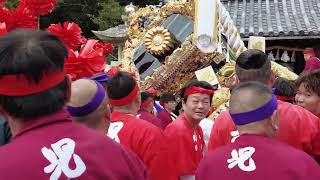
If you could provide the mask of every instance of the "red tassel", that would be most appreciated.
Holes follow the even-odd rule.
[[[42,15],[46,15],[52,12],[54,9],[57,3],[57,0],[20,0],[20,4],[18,5],[22,5],[29,9],[32,14],[36,16]]]
[[[105,61],[105,57],[103,55],[103,50],[102,48],[96,49],[93,48],[94,46],[98,41],[99,40],[88,40],[86,44],[81,47],[80,53],[77,51],[70,50],[68,59],[65,62],[65,67],[66,73],[71,75],[73,81],[78,79],[87,77],[88,78],[96,74],[104,71],[106,65]]]
[[[53,24],[48,27],[46,31],[57,36],[67,47],[73,50],[77,50],[83,41],[81,34],[82,33],[81,29],[76,23],[70,22],[65,22],[64,21],[63,26],[60,24]]]

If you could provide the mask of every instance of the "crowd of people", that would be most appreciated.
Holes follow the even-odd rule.
[[[213,121],[207,119],[213,99],[214,89],[208,82],[192,80],[185,84],[177,95],[165,93],[158,97],[155,90],[141,90],[135,77],[128,73],[119,71],[110,76],[102,73],[72,81],[63,68],[68,52],[64,45],[55,36],[42,31],[24,30],[15,30],[0,38],[0,144],[0,179],[79,179],[142,180],[146,179],[159,180],[191,180],[272,179],[295,180],[320,180],[320,70],[310,64],[295,82],[273,75],[271,68],[271,61],[264,52],[252,49],[244,52],[236,59],[235,70],[238,84],[232,88],[229,111],[224,111]],[[315,51],[309,62],[319,61],[319,52]]]

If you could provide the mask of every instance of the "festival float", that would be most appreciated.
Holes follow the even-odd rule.
[[[213,67],[214,73],[210,75],[209,71],[203,71],[202,74],[206,74],[204,78],[211,79],[216,77],[219,88],[215,92],[212,108],[214,111],[209,118],[214,119],[223,110],[228,108],[228,100],[230,96],[229,89],[235,82],[235,74],[234,63],[237,56],[247,49],[242,39],[229,14],[220,1],[210,0],[191,0],[187,1],[173,1],[155,6],[150,5],[128,13],[128,25],[127,29],[128,37],[121,55],[121,70],[129,72],[135,72],[140,82],[141,89],[146,90],[155,89],[162,93],[169,92],[177,95],[180,89],[187,81],[197,78],[196,72],[204,69],[209,66]],[[297,78],[297,75],[286,68],[272,61],[272,70],[278,76],[293,80]]]
[[[108,31],[104,34],[98,31],[94,33],[101,39],[110,42],[117,42],[116,46],[121,46],[119,53],[121,62],[120,70],[134,73],[139,81],[142,90],[148,90],[153,89],[158,90],[160,94],[167,92],[177,94],[182,86],[191,79],[202,77],[202,80],[207,80],[218,86],[214,96],[211,119],[215,118],[221,110],[228,108],[229,89],[235,82],[234,61],[239,54],[247,49],[229,14],[220,1],[212,0],[191,0],[187,1],[171,1],[154,6],[150,5],[136,10],[132,5],[127,7],[127,18],[128,23],[117,28],[122,30],[120,34],[114,33],[114,30]],[[106,56],[112,52],[112,46],[92,39],[88,40],[81,35],[81,28],[73,22],[65,22],[58,24],[53,24],[45,30],[55,35],[64,43],[69,50],[69,56],[65,64],[66,70],[73,80],[85,77],[90,77],[105,70],[106,64],[104,60]],[[21,28],[38,29],[38,18],[53,11],[57,1],[51,0],[40,2],[33,0],[21,0],[16,10],[0,8],[0,36],[15,29]],[[290,80],[297,79],[297,75],[277,63],[272,62],[272,69],[277,76],[284,77]],[[198,77],[196,72],[209,68],[206,67],[214,67],[209,71],[202,71]],[[4,1],[0,1],[1,6]]]

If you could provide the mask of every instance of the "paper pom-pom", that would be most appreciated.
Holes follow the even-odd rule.
[[[4,23],[0,23],[0,36],[2,36],[6,34],[7,34],[6,24]]]
[[[99,41],[95,40],[88,40],[86,44],[81,48],[80,53],[77,51],[70,50],[68,59],[66,60],[65,65],[66,73],[71,75],[72,79],[72,80],[76,80],[80,78],[89,77],[90,77],[96,74],[96,73],[103,72],[104,69],[106,65],[105,61],[105,57],[103,55],[103,50],[102,48],[98,49],[93,49],[94,45]]]
[[[14,11],[10,9],[7,9],[3,7],[0,7],[0,23],[5,23],[3,22],[7,23],[10,18],[14,13]]]
[[[94,49],[97,49],[102,48],[103,50],[103,55],[106,56],[110,56],[108,55],[112,54],[113,48],[112,44],[102,43],[98,42],[94,47]]]
[[[120,68],[116,66],[114,67],[113,67],[107,71],[107,75],[109,76],[113,76],[114,75],[121,70],[120,69]]]
[[[0,0],[0,6],[2,6],[6,1],[7,0]]]
[[[67,47],[73,50],[77,50],[83,41],[81,34],[81,28],[75,23],[68,22],[64,22],[63,25],[63,26],[60,24],[53,24],[48,27],[46,31],[52,34],[57,36]]]
[[[4,23],[5,21],[8,32],[13,30],[16,29],[22,28],[27,29],[38,29],[38,24],[37,17],[30,13],[30,11],[26,8],[22,6],[19,6],[14,13],[12,10],[7,10],[7,12],[4,12],[8,15],[5,18]]]
[[[98,44],[97,42],[93,48],[96,49],[102,48],[103,50],[103,55],[106,56],[110,56],[108,55],[112,54],[113,48],[112,44],[100,42],[98,42]],[[83,37],[82,40],[83,38],[82,44],[84,44],[88,41],[87,39]]]
[[[0,8],[0,23],[2,22],[6,23],[7,30],[8,32],[13,30],[16,29],[22,28],[25,29],[38,29],[38,24],[37,17],[31,14],[29,10],[27,8],[19,6],[15,13],[14,11],[10,9]]]
[[[113,67],[107,71],[107,74],[109,77],[114,75],[118,72],[122,70],[120,68],[121,66],[121,65],[119,66],[115,66]],[[135,72],[127,72],[129,75],[135,78],[136,78],[136,76]]]
[[[57,0],[20,0],[20,5],[22,5],[28,8],[31,12],[33,14],[37,16],[40,15],[47,15],[47,14],[52,12],[56,6]]]
[[[15,13],[12,9],[0,8],[0,22],[5,22],[7,31],[10,31],[18,28],[37,29],[38,27],[37,21],[37,17],[31,14],[29,10],[24,7],[19,6],[16,10]]]

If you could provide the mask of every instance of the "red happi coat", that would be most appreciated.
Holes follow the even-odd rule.
[[[162,129],[162,124],[160,119],[159,119],[155,116],[143,109],[141,109],[138,111],[138,115],[137,117],[141,119],[145,120],[150,123]]]
[[[272,179],[281,180],[320,180],[320,166],[309,156],[306,153],[281,142],[263,135],[243,134],[235,140],[235,142],[218,148],[208,153],[201,162],[197,171],[196,176],[196,180],[274,180]]]
[[[173,173],[171,172],[173,164],[170,162],[171,158],[170,157],[169,148],[166,143],[164,135],[161,129],[149,123],[144,120],[140,119],[135,116],[115,111],[113,111],[111,117],[112,122],[109,129],[108,134],[111,138],[127,147],[137,154],[145,163],[148,169],[153,180],[169,180],[173,178]]]
[[[157,114],[157,119],[158,117],[161,121],[162,125],[162,129],[165,129],[169,124],[173,122],[172,118],[169,112],[165,109],[162,110],[162,111]]]
[[[279,127],[278,138],[281,141],[301,150],[305,151],[307,153],[312,156],[320,163],[320,119],[308,111],[298,106],[278,100]],[[236,135],[236,127],[231,118],[229,112],[222,112],[215,121],[211,133],[208,147],[209,151],[230,143],[232,138],[231,134],[232,130]]]
[[[168,140],[169,140],[169,144],[171,148],[174,152],[173,156],[175,164],[175,169],[177,177],[184,176],[194,176],[195,171],[197,168],[200,161],[203,157],[204,142],[202,129],[198,124],[194,131],[187,120],[184,114],[178,116],[176,120],[167,126],[165,130],[165,134]]]
[[[73,123],[69,114],[64,110],[59,112],[28,121],[20,132],[14,137],[10,143],[0,148],[0,179],[5,180],[18,180],[22,179],[31,180],[47,180],[51,179],[68,180],[66,179],[93,180],[102,179],[115,180],[150,179],[146,169],[142,161],[133,153],[107,137],[82,125]]]

